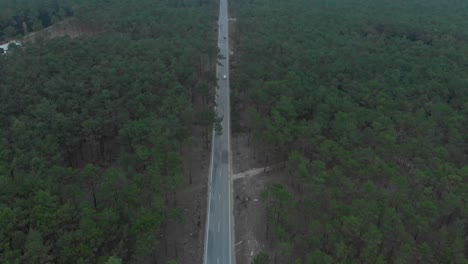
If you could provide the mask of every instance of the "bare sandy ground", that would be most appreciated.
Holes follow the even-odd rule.
[[[185,177],[183,185],[179,187],[175,201],[172,196],[168,197],[170,202],[169,207],[182,209],[183,213],[183,220],[179,222],[175,220],[170,220],[166,229],[166,234],[161,230],[159,237],[160,243],[159,247],[155,249],[158,263],[166,263],[170,260],[177,260],[177,263],[202,263],[204,247],[204,238],[207,203],[207,180],[209,171],[210,153],[211,147],[205,149],[202,136],[194,146],[187,146],[184,150],[184,169]],[[190,184],[190,172],[192,176],[192,184]]]
[[[261,250],[270,253],[270,257],[273,257],[273,249],[266,239],[266,214],[264,204],[262,200],[261,195],[267,185],[274,182],[282,183],[284,179],[281,167],[277,165],[271,166],[264,173],[263,161],[259,155],[254,155],[254,149],[247,145],[247,135],[239,133],[231,138],[232,149],[233,167],[234,173],[233,177],[234,185],[234,211],[235,235],[236,243],[235,248],[237,264],[250,264],[253,259]]]

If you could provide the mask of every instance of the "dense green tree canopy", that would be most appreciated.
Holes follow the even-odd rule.
[[[73,15],[74,8],[78,3],[83,4],[91,1],[87,0],[68,0],[64,1],[52,0],[0,0],[0,41],[6,38],[12,38],[33,31],[38,30],[51,25],[69,16]]]
[[[249,108],[249,120],[240,128],[252,133],[255,144],[266,150],[266,157],[274,155],[281,161],[288,160],[289,186],[275,185],[267,186],[265,198],[269,230],[275,232],[274,247],[280,263],[360,263],[467,263],[467,242],[468,152],[468,19],[468,1],[412,0],[408,1],[340,0],[293,0],[287,1],[239,0],[232,3],[236,16],[234,72],[233,76],[235,93],[242,99],[236,109]],[[292,201],[288,207],[282,202],[286,198]]]
[[[201,110],[193,103],[211,95],[211,89],[202,87],[214,87],[213,76],[206,65],[209,57],[214,58],[216,54],[215,40],[210,42],[213,4],[206,1],[176,5],[179,1],[129,1],[112,0],[106,1],[0,1],[1,18],[23,16],[22,9],[32,12],[65,8],[66,15],[74,15],[101,28],[101,34],[92,37],[39,40],[0,58],[0,190],[0,263],[143,263],[156,260],[158,245],[163,242],[157,234],[167,223],[181,218],[181,212],[168,205],[171,196],[185,179],[182,168],[181,146],[191,135],[193,126],[212,127],[213,121],[197,122],[196,118]],[[10,25],[0,24],[0,30],[6,30]]]

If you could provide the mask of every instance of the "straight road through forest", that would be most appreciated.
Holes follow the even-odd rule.
[[[232,243],[232,204],[231,181],[230,130],[230,110],[229,87],[229,46],[227,4],[227,0],[220,0],[218,41],[219,53],[217,68],[218,87],[216,91],[215,99],[217,116],[222,118],[221,124],[222,130],[217,132],[213,131],[212,153],[208,189],[208,207],[206,228],[204,260],[204,264],[229,264],[233,263]]]

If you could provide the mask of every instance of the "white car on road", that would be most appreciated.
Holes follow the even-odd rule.
[[[226,80],[227,78],[227,76],[225,75],[223,75],[223,79]]]

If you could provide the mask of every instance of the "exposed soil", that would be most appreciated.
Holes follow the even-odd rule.
[[[267,243],[266,234],[266,213],[264,205],[261,198],[261,194],[267,185],[274,182],[280,183],[284,183],[284,177],[281,168],[275,167],[273,170],[262,172],[258,174],[235,179],[233,184],[234,192],[234,217],[236,246],[235,244],[236,259],[238,264],[249,264],[258,253],[260,251],[266,251],[273,259],[274,251],[271,245]],[[244,133],[236,133],[231,140],[233,167],[234,175],[255,168],[261,168],[264,164],[264,162],[259,154],[256,154],[253,147],[247,144],[248,135]]]
[[[234,174],[242,173],[251,169],[258,168],[262,167],[264,165],[264,161],[263,157],[258,154],[253,146],[248,144],[248,135],[244,133],[232,133],[231,136],[232,161],[233,173]]]
[[[209,148],[205,148],[203,137],[198,137],[200,138],[184,149],[184,164],[185,180],[176,195],[175,204],[172,196],[170,199],[171,207],[176,208],[181,208],[183,211],[184,219],[181,224],[171,220],[166,229],[166,234],[161,232],[160,236],[161,245],[156,251],[158,263],[165,263],[172,258],[180,263],[202,263],[204,248],[205,229],[207,202],[207,179],[209,171],[211,145]],[[190,185],[190,176],[193,182]]]
[[[235,197],[234,202],[235,203],[234,210],[236,226],[236,255],[237,263],[242,264],[247,264],[251,263],[254,257],[261,251],[267,252],[273,258],[275,250],[266,238],[266,212],[263,202],[261,198],[261,194],[264,190],[266,185],[275,182],[282,183],[284,179],[281,171],[273,171],[264,173],[251,177],[240,178],[234,182]]]

